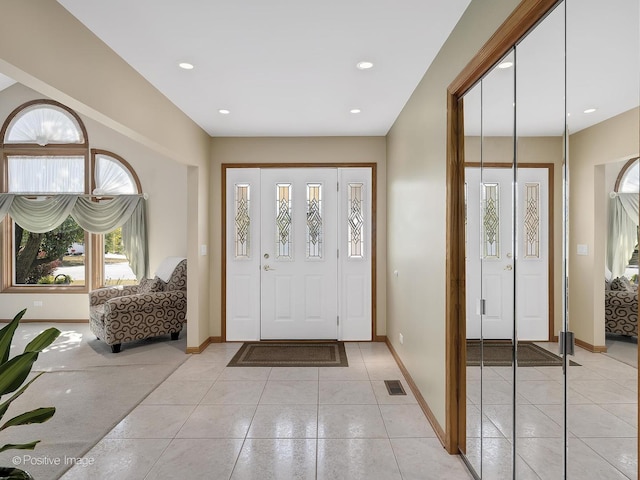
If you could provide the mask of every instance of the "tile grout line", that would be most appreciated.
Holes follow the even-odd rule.
[[[318,480],[318,476],[319,442],[319,420],[320,414],[319,410],[320,404],[320,367],[318,367],[317,372],[318,375],[317,380],[317,385],[316,408],[316,426],[315,443],[316,447],[315,454],[315,469],[314,471],[315,475],[315,479]],[[344,352],[347,356],[347,362],[348,360],[348,355],[346,351]]]
[[[585,442],[583,441],[582,437],[575,437],[575,440],[580,441],[587,448],[593,452],[599,457],[603,460],[615,470],[625,477],[630,478],[625,474],[600,453],[594,449],[589,445]],[[601,438],[599,437],[583,437],[586,438]]]
[[[250,421],[239,449],[234,463],[230,473],[229,478],[230,479],[232,478],[241,456],[247,440],[248,434],[250,430],[256,414],[258,406],[260,405],[260,401],[263,395],[266,388],[267,383],[272,370],[270,367],[269,373],[265,382],[261,393],[256,404],[253,414]],[[223,375],[221,371],[220,376]]]

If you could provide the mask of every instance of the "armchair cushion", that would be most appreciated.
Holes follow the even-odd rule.
[[[610,284],[610,290],[619,291],[634,292],[635,288],[631,284],[628,278],[621,276],[623,277],[618,277],[612,280]]]
[[[160,278],[156,276],[152,279],[142,279],[139,285],[137,292],[139,294],[162,292],[165,290],[165,282],[160,279]]]

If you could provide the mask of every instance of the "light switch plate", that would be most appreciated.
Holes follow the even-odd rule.
[[[581,255],[585,256],[588,255],[588,245],[582,244],[578,244],[577,247],[577,255]]]

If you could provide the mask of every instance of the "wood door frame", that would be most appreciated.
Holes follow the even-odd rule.
[[[446,378],[445,397],[445,447],[450,454],[465,453],[462,446],[466,444],[466,348],[462,348],[466,339],[465,285],[464,204],[464,119],[462,98],[500,59],[562,0],[523,0],[483,46],[447,88],[447,137],[446,198],[446,291],[445,296],[446,334],[445,371]]]
[[[548,305],[548,335],[547,342],[557,341],[557,336],[553,335],[555,324],[554,306],[555,302],[554,287],[555,289],[554,272],[555,249],[554,246],[554,213],[553,209],[554,195],[554,163],[519,163],[516,168],[532,168],[547,169],[548,175],[548,240]],[[469,162],[464,164],[464,168],[507,168],[511,169],[512,165],[508,163],[490,162]]]
[[[227,263],[227,207],[226,190],[227,186],[226,177],[227,169],[240,168],[319,168],[371,168],[371,189],[372,193],[371,208],[371,315],[371,341],[386,341],[386,336],[377,336],[376,324],[377,320],[377,311],[376,307],[377,299],[377,286],[376,282],[377,262],[377,164],[373,163],[252,163],[222,163],[221,168],[221,183],[222,187],[221,200],[221,251],[222,255],[221,276],[221,341],[226,343],[226,285]]]

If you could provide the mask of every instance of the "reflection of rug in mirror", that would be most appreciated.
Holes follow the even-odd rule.
[[[348,366],[347,358],[343,342],[245,342],[227,366],[288,367],[320,367],[331,366],[344,367]]]
[[[486,340],[482,341],[482,350],[480,340],[467,340],[467,366],[480,366],[481,352],[484,366],[512,366],[512,343],[508,341]],[[518,342],[517,355],[518,359],[517,363],[519,367],[554,366],[562,366],[562,358],[559,356],[531,342]],[[576,366],[581,365],[571,360],[569,365]]]

